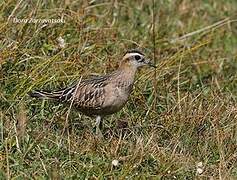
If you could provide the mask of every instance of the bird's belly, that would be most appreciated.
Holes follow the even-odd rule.
[[[104,116],[105,115],[109,115],[117,112],[122,109],[125,104],[127,101],[128,100],[123,100],[119,99],[121,100],[114,100],[110,105],[101,107],[97,109],[91,108],[78,108],[80,111],[89,116],[100,115]]]
[[[109,107],[105,108],[105,111],[109,114],[111,114],[117,112],[122,109],[127,101],[127,98],[126,100],[124,99],[118,99],[120,100],[115,100]]]

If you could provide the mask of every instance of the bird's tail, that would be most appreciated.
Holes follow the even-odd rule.
[[[28,94],[30,95],[30,96],[35,98],[50,99],[59,99],[61,95],[62,94],[60,94],[53,92],[49,93],[51,92],[39,91],[34,91]]]
[[[68,101],[73,95],[75,90],[75,86],[71,86],[73,87],[66,88],[58,91],[51,92],[41,91],[34,91],[28,94],[31,96],[31,97],[45,99],[50,99],[62,101]]]

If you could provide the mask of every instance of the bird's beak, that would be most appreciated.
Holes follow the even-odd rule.
[[[158,67],[152,63],[150,59],[146,59],[145,62],[145,63],[151,67],[156,68]]]

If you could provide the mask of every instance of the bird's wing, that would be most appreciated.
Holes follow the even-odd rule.
[[[108,76],[98,76],[100,77],[94,76],[93,78],[81,81],[80,83],[75,86],[75,89],[73,99],[73,104],[78,107],[81,108],[88,109],[92,108],[93,109],[100,109],[102,106],[105,100],[105,87],[108,83]],[[72,100],[72,99],[73,98],[69,99]]]

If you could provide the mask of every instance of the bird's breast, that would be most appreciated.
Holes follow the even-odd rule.
[[[107,87],[107,93],[104,104],[104,109],[106,109],[109,114],[111,114],[120,110],[125,104],[128,100],[132,87],[132,85],[128,87],[129,86],[125,86],[115,85],[116,86]]]

